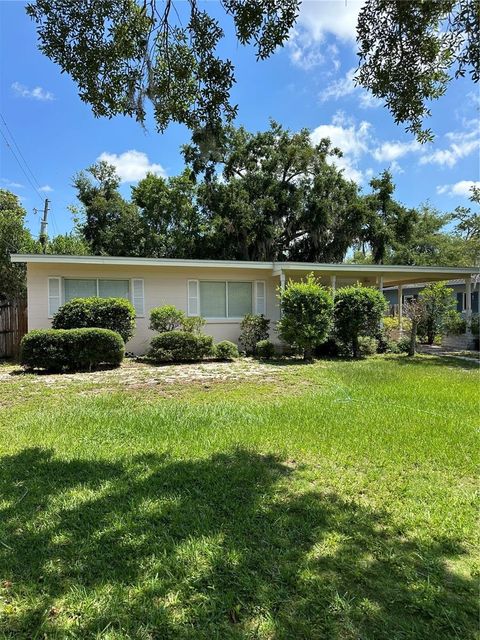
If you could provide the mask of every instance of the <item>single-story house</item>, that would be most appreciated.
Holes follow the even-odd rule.
[[[153,307],[168,304],[174,305],[191,316],[202,315],[206,320],[205,331],[217,341],[225,339],[238,341],[241,320],[246,313],[262,313],[272,321],[272,338],[276,339],[273,328],[280,315],[277,291],[290,279],[299,280],[312,272],[327,286],[335,288],[358,282],[382,289],[426,282],[463,279],[468,292],[467,305],[470,300],[472,281],[480,272],[480,268],[424,267],[284,262],[262,262],[227,260],[163,259],[127,257],[43,255],[12,254],[11,262],[27,264],[28,329],[49,328],[53,316],[61,305],[72,298],[91,296],[129,298],[137,311],[136,332],[126,349],[136,354],[142,354],[147,350],[153,334],[149,329],[149,314]]]
[[[467,309],[466,292],[466,285],[464,279],[455,279],[447,282],[447,286],[451,288],[456,299],[456,310],[461,313],[466,313]],[[471,297],[471,312],[476,314],[480,312],[480,277],[474,277],[472,281],[470,297]],[[402,303],[412,299],[417,299],[420,293],[427,283],[424,283],[403,285],[402,289],[403,293],[402,299]],[[388,287],[384,289],[384,294],[390,306],[390,315],[398,315],[398,303],[399,299],[398,292],[398,287]]]

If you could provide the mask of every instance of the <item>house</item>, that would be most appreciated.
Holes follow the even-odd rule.
[[[455,279],[448,281],[447,286],[452,289],[456,300],[456,310],[461,313],[466,313],[467,309],[466,296],[466,287],[464,279]],[[480,277],[474,277],[471,286],[471,313],[480,313]],[[402,302],[412,299],[416,299],[427,283],[420,283],[416,284],[407,284],[402,286],[403,297]],[[398,287],[388,287],[384,289],[384,294],[390,306],[390,315],[398,315]]]
[[[283,262],[257,262],[225,260],[156,259],[128,257],[36,255],[12,254],[11,262],[27,264],[28,329],[49,328],[53,316],[63,303],[75,297],[97,296],[106,297],[125,297],[132,301],[137,314],[136,333],[126,348],[137,355],[146,352],[153,333],[149,329],[149,312],[154,307],[171,303],[191,316],[202,315],[206,320],[205,331],[217,341],[225,339],[238,341],[241,319],[247,313],[262,313],[272,321],[272,328],[280,316],[277,292],[290,279],[300,279],[312,272],[327,286],[335,288],[358,282],[382,289],[427,282],[462,279],[468,292],[467,303],[471,298],[472,279],[480,273],[480,268],[416,267],[376,265],[335,264]]]

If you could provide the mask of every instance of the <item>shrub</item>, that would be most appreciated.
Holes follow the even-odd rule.
[[[275,354],[275,347],[273,343],[269,340],[262,340],[257,342],[256,347],[256,354],[259,358],[268,359],[272,358]]]
[[[363,336],[375,337],[378,333],[381,321],[386,308],[387,302],[382,293],[376,289],[359,285],[354,285],[337,290],[335,297],[335,308],[334,312],[335,332],[337,337],[349,350],[354,357],[360,357],[359,338]]]
[[[123,338],[118,333],[108,329],[96,328],[84,328],[80,329],[65,329],[33,330],[24,336],[21,343],[20,361],[23,366],[33,369],[44,369],[54,371],[91,369],[95,365],[105,364],[119,366],[123,359],[125,350]]]
[[[325,342],[315,347],[313,352],[315,357],[320,357],[318,358],[327,357],[337,357],[342,355],[341,350],[341,346],[338,341],[334,337],[330,335]]]
[[[399,333],[400,330],[399,319],[398,317],[392,317],[388,316],[383,318],[383,328],[386,335],[389,339],[393,339],[394,335]],[[403,317],[402,322],[402,327],[404,332],[410,332],[411,328],[411,322],[409,318]]]
[[[239,353],[238,348],[232,341],[225,340],[216,344],[214,349],[215,355],[218,359],[225,360],[233,360],[239,357]]]
[[[133,306],[128,300],[121,298],[102,298],[93,297],[73,299],[61,306],[53,318],[52,325],[53,329],[98,328],[109,329],[118,332],[126,343],[133,336],[135,328],[135,311]]]
[[[280,295],[280,300],[282,312],[282,317],[278,324],[279,335],[287,343],[298,347],[303,351],[304,359],[310,359],[314,348],[326,340],[332,323],[333,303],[332,294],[326,289],[310,274],[307,279],[299,282],[290,281]]]
[[[194,316],[190,317],[184,317],[184,318],[181,324],[181,330],[196,334],[201,334],[202,330],[206,323],[205,319],[200,316]]]
[[[400,353],[409,353],[411,348],[411,341],[410,337],[406,336],[400,339],[396,344],[397,350]]]
[[[163,332],[159,334],[152,339],[148,357],[156,362],[167,362],[198,361],[205,357],[214,355],[213,337],[204,335],[197,335],[190,332],[174,330],[176,331]]]
[[[153,308],[150,313],[150,329],[157,332],[162,333],[178,330],[193,333],[200,334],[205,324],[205,320],[199,316],[188,317],[183,310],[178,309],[173,305],[164,305],[164,306]]]
[[[418,329],[420,335],[425,334],[429,345],[433,344],[436,336],[442,332],[444,324],[449,316],[451,311],[455,309],[456,303],[454,291],[442,282],[428,284],[419,295],[419,299],[423,305],[424,309],[424,318]]]
[[[161,333],[179,330],[186,319],[186,315],[183,311],[178,309],[173,305],[164,305],[164,306],[153,308],[150,313],[150,329],[157,332]]]
[[[480,322],[480,316],[477,314],[473,314],[475,315],[472,315],[470,326],[471,332],[474,336],[479,336]]]
[[[270,320],[266,318],[262,315],[246,314],[243,319],[240,326],[241,331],[239,338],[239,342],[243,347],[247,354],[255,354],[257,342],[264,340],[267,340],[269,336],[269,330]]]
[[[454,335],[460,335],[465,333],[467,328],[467,324],[465,319],[456,311],[452,310],[447,313],[443,323],[443,332],[447,334]]]
[[[360,357],[365,357],[373,355],[377,353],[378,347],[378,340],[372,337],[368,336],[359,336],[358,340],[358,344],[359,352]]]

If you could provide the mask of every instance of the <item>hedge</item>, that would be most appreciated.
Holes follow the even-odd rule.
[[[135,328],[135,311],[133,305],[128,300],[121,298],[103,298],[92,297],[88,298],[77,298],[70,301],[61,306],[53,318],[52,325],[53,329],[98,328],[109,329],[119,333],[126,343],[133,336]]]
[[[237,345],[232,342],[228,340],[223,340],[215,345],[215,354],[216,358],[223,360],[233,360],[239,357],[239,351]]]
[[[80,329],[64,329],[34,330],[25,335],[21,342],[20,363],[28,369],[44,369],[57,372],[65,370],[72,371],[90,369],[94,366],[104,364],[117,366],[121,364],[124,356],[125,348],[122,337],[116,332],[107,329],[97,328],[84,328]]]
[[[214,356],[214,351],[213,338],[210,336],[175,330],[161,333],[154,337],[151,342],[151,346],[147,356],[156,363],[167,362],[197,361],[209,356]]]

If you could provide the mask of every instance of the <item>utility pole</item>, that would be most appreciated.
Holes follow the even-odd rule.
[[[47,220],[49,205],[49,201],[46,197],[45,201],[43,215],[41,222],[39,240],[43,248],[43,253],[46,253],[47,235],[47,226],[48,224]]]

